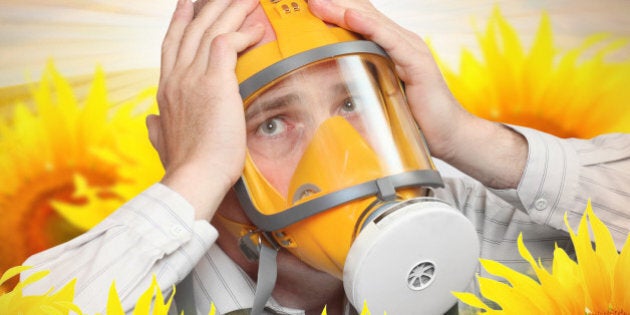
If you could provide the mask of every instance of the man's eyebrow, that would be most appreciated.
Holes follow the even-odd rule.
[[[298,94],[290,93],[264,101],[259,104],[253,104],[246,110],[245,117],[246,121],[249,120],[256,115],[262,113],[276,110],[280,108],[285,107],[294,102],[299,101],[299,97]]]
[[[337,83],[332,86],[332,90],[336,93],[344,92],[348,92],[348,84],[347,84],[344,82],[341,82]]]

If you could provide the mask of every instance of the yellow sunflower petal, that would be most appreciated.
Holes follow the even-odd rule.
[[[608,310],[612,292],[612,278],[610,272],[608,271],[605,263],[601,257],[597,256],[592,246],[586,219],[586,215],[582,216],[577,233],[573,231],[568,223],[567,215],[565,213],[565,223],[567,226],[575,249],[578,262],[581,269],[582,278],[586,286],[587,298],[587,308],[594,312],[604,311]]]
[[[172,294],[170,296],[167,302],[163,305],[164,307],[162,308],[163,312],[163,314],[168,314],[168,312],[171,307],[173,300],[174,300],[174,296],[176,292],[176,288],[177,287],[173,286]],[[211,305],[211,309],[210,312],[212,312],[212,309],[214,305]]]
[[[484,297],[497,303],[506,314],[518,314],[524,310],[528,310],[528,314],[545,314],[554,313],[553,310],[544,310],[540,309],[536,302],[530,299],[527,294],[514,289],[508,285],[504,283],[491,279],[479,277],[478,280],[480,292]]]
[[[77,314],[82,314],[82,312],[78,306],[73,302],[75,292],[76,278],[69,282],[57,292],[50,296],[50,300],[53,307],[57,309],[60,313],[64,315],[69,313],[69,311],[73,311]]]
[[[368,307],[367,302],[368,301],[364,301],[363,307],[361,312],[360,315],[369,315],[371,314]]]
[[[462,302],[467,304],[473,307],[484,310],[491,310],[492,308],[490,307],[474,294],[467,292],[452,292],[453,295]]]
[[[542,310],[550,310],[555,308],[553,301],[547,296],[538,282],[527,276],[515,271],[512,269],[502,264],[492,260],[480,259],[481,264],[486,271],[491,274],[503,278],[508,281],[513,288],[526,295],[533,301],[535,301]]]
[[[558,285],[564,289],[557,291],[559,291],[558,295],[563,295],[558,297],[559,304],[564,305],[566,307],[568,314],[574,314],[581,313],[584,308],[584,300],[585,296],[584,289],[581,278],[581,271],[577,263],[570,258],[563,249],[559,248],[556,244],[554,252],[552,271],[553,278],[558,281]]]
[[[553,305],[550,309],[556,310],[556,313],[571,314],[575,306],[570,303],[568,304],[564,301],[571,300],[574,295],[574,292],[562,285],[560,280],[549,273],[544,267],[540,261],[536,261],[527,248],[524,243],[522,233],[521,233],[517,240],[517,244],[520,255],[528,262],[534,271],[538,279],[542,285],[540,286],[541,292],[549,301],[549,304]]]
[[[157,289],[157,283],[155,275],[154,275],[150,286],[140,297],[136,303],[133,315],[140,315],[149,314],[151,307],[151,303],[155,294],[155,290]]]
[[[460,94],[466,96],[472,106],[483,103],[478,99],[480,94],[486,95],[488,99],[492,98],[494,90],[486,88],[489,84],[484,82],[489,81],[487,73],[481,64],[477,60],[471,51],[463,48],[461,56],[462,60],[460,64],[459,75],[447,67],[443,67],[443,72],[447,82],[457,82],[457,88]],[[488,117],[492,106],[475,106],[473,110],[481,115],[479,116]],[[460,80],[458,76],[469,78],[469,80]],[[489,99],[487,104],[494,104]],[[481,93],[475,93],[480,90]]]
[[[522,233],[520,233],[518,238],[517,241],[517,247],[520,255],[528,262],[535,272],[538,278],[545,274],[548,274],[548,272],[542,265],[537,262],[524,244],[523,239]]]
[[[614,281],[614,287],[612,301],[612,305],[614,309],[626,311],[625,312],[630,314],[630,281],[627,279],[630,279],[630,234],[628,236],[617,261],[617,264],[615,268]]]
[[[107,310],[106,314],[109,315],[124,315],[125,313],[121,303],[120,299],[116,290],[115,282],[112,282],[111,286],[110,286],[108,298],[107,303]]]
[[[27,270],[33,268],[30,266],[17,266],[9,269],[3,273],[2,277],[0,277],[0,285],[4,284],[7,280]]]
[[[52,295],[53,298],[57,300],[70,302],[73,301],[74,297],[74,292],[76,282],[76,278],[74,279],[73,279],[65,285],[62,288]]]
[[[75,192],[74,196],[78,199],[84,198],[88,201],[84,204],[74,204],[66,202],[55,201],[51,201],[52,207],[68,222],[72,224],[76,227],[83,230],[88,230],[100,222],[121,204],[121,198],[102,198],[98,196],[104,191],[87,184],[87,180],[79,174],[75,174],[74,178]]]
[[[586,209],[586,214],[587,216],[594,235],[594,241],[596,244],[596,254],[605,262],[608,269],[608,273],[612,274],[619,255],[611,234],[607,227],[595,214],[592,208],[591,200],[589,198]]]
[[[83,314],[82,310],[74,303],[70,301],[55,301],[54,304],[56,308],[60,311],[62,315],[72,314],[81,315]]]
[[[171,294],[166,302],[164,302],[164,298],[159,285],[156,280],[155,284],[156,288],[156,295],[154,300],[153,311],[152,315],[167,315],[169,311],[171,305],[175,294],[175,286],[174,286]]]
[[[47,275],[51,272],[47,270],[43,270],[34,273],[30,275],[25,279],[21,281],[16,285],[15,290],[16,291],[22,291],[23,288],[33,283],[38,281],[47,276]]]
[[[496,21],[497,27],[500,33],[501,38],[505,39],[502,43],[504,50],[503,50],[506,55],[517,60],[524,59],[524,51],[519,39],[518,34],[514,28],[508,23],[506,19],[502,16],[498,6],[496,4],[493,10],[492,18]]]
[[[528,70],[523,72],[523,88],[527,93],[522,94],[524,106],[531,106],[531,104],[538,104],[543,101],[547,85],[552,79],[548,73],[548,69],[552,67],[553,63],[553,59],[548,57],[554,55],[555,51],[552,39],[551,23],[548,14],[543,13],[535,39],[531,49],[524,61],[524,68]]]

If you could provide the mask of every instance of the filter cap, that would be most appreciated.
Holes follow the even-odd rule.
[[[344,268],[344,289],[351,303],[359,310],[366,301],[371,313],[378,314],[445,314],[457,301],[451,292],[465,290],[471,282],[478,264],[479,244],[476,232],[469,220],[461,213],[443,202],[431,200],[411,203],[393,212],[366,225],[354,242],[349,252]]]

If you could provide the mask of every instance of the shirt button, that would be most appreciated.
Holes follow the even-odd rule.
[[[545,210],[548,206],[548,203],[546,199],[542,198],[541,198],[537,200],[536,200],[534,205],[536,209],[536,210],[541,211]]]
[[[173,225],[170,230],[171,235],[176,238],[180,238],[184,233],[185,232],[184,228],[180,225]]]

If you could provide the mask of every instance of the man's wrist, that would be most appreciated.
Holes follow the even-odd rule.
[[[210,220],[226,194],[232,185],[225,177],[218,173],[213,176],[211,171],[200,167],[185,166],[167,172],[160,182],[178,193],[183,197],[192,205],[195,210],[195,219]]]

